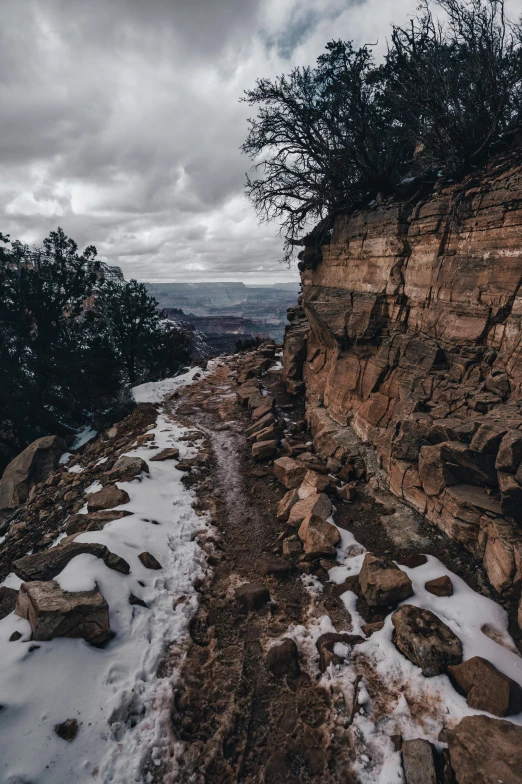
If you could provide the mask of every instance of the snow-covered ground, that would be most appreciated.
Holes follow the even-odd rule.
[[[133,515],[108,523],[102,531],[83,533],[76,541],[101,542],[131,565],[130,575],[125,576],[106,567],[100,559],[90,555],[77,555],[55,579],[68,591],[90,590],[97,586],[109,604],[111,628],[116,636],[103,648],[95,648],[82,640],[57,638],[49,642],[30,643],[30,624],[13,613],[0,621],[0,782],[7,784],[69,784],[97,781],[105,783],[144,782],[143,765],[149,753],[159,763],[162,745],[169,743],[170,692],[177,673],[162,680],[155,674],[168,646],[179,646],[178,668],[188,636],[188,624],[198,605],[194,582],[203,575],[206,567],[204,553],[197,543],[197,534],[209,528],[204,518],[198,517],[191,506],[194,496],[181,482],[182,473],[175,469],[175,461],[149,462],[150,476],[142,474],[142,482],[118,483],[131,497],[125,506]],[[179,439],[185,431],[164,414],[159,414],[154,432],[157,451],[142,446],[126,453],[147,460],[164,447],[179,446],[181,458],[195,455],[195,449]],[[168,383],[138,387],[136,399],[157,399],[190,382],[197,369]],[[81,727],[75,740],[71,744],[55,735],[54,725],[75,718]],[[137,558],[144,550],[153,554],[163,567],[159,572],[146,569]],[[131,593],[147,602],[148,608],[128,604]],[[17,588],[21,581],[12,573],[3,584]],[[22,633],[21,641],[8,641],[14,630]]]
[[[321,684],[334,692],[341,692],[350,706],[354,697],[358,706],[353,723],[353,731],[357,739],[355,771],[360,784],[397,784],[404,781],[400,752],[394,749],[390,736],[399,735],[405,739],[426,738],[441,749],[445,743],[438,738],[442,729],[456,725],[464,716],[484,713],[468,707],[465,698],[456,692],[446,675],[426,678],[419,669],[398,651],[392,641],[392,621],[389,613],[382,629],[353,649],[338,643],[334,652],[346,657],[344,665],[330,665],[321,678]],[[462,640],[464,661],[476,655],[486,658],[502,672],[522,685],[522,660],[508,632],[508,618],[503,608],[483,595],[477,593],[433,556],[428,555],[426,564],[413,568],[401,567],[412,580],[414,595],[405,603],[431,610]],[[338,528],[341,536],[337,559],[342,565],[329,571],[330,581],[340,585],[350,576],[360,572],[366,551],[348,531]],[[288,635],[294,638],[313,668],[318,667],[318,655],[315,643],[321,634],[336,631],[329,616],[313,617],[308,625],[291,628]],[[356,610],[357,596],[348,590],[341,597],[352,618],[352,627],[345,632],[365,636],[361,628],[365,622]],[[436,597],[424,588],[426,582],[444,575],[450,576],[454,594],[450,597]],[[372,702],[364,682],[370,682],[379,698]],[[506,717],[515,724],[522,725],[522,714]],[[316,580],[307,587],[313,595],[320,585]],[[356,695],[354,690],[357,674],[363,677]]]

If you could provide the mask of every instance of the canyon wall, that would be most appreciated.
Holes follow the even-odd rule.
[[[374,445],[390,489],[483,561],[492,585],[507,596],[519,594],[522,575],[522,166],[513,157],[500,159],[457,185],[441,186],[429,198],[415,204],[385,202],[337,220],[331,240],[319,253],[308,247],[301,256],[303,292],[300,307],[289,311],[291,322],[285,338],[284,373],[289,392],[306,391],[307,413],[318,452],[342,461],[350,458],[343,446],[343,431],[350,424],[361,439]]]

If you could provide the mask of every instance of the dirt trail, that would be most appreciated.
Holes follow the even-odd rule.
[[[201,508],[212,510],[214,523],[221,535],[209,560],[214,566],[212,579],[201,588],[200,610],[191,625],[192,642],[182,672],[182,685],[176,696],[172,720],[176,738],[187,745],[181,761],[179,781],[203,784],[242,782],[270,782],[307,783],[347,782],[346,766],[339,777],[335,770],[350,751],[345,742],[340,749],[331,731],[338,708],[333,709],[331,696],[302,669],[297,678],[276,678],[265,669],[266,653],[271,644],[282,640],[289,628],[306,622],[310,613],[316,613],[298,570],[282,576],[264,574],[263,563],[282,530],[275,513],[281,492],[270,472],[253,464],[243,431],[250,423],[246,414],[235,404],[234,387],[226,376],[230,368],[221,368],[195,388],[177,409],[176,416],[205,434],[211,447],[210,470],[197,491]],[[263,584],[269,589],[272,602],[257,612],[245,613],[233,597],[234,588],[245,582]],[[349,628],[350,618],[335,598],[345,629]],[[215,391],[211,400],[200,399],[202,388]],[[224,427],[218,412],[228,420]],[[190,414],[194,401],[198,407]]]

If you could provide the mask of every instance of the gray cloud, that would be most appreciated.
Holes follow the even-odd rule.
[[[403,21],[415,9],[415,0],[168,0],[3,0],[0,33],[0,230],[31,243],[38,242],[59,224],[81,245],[94,243],[107,261],[121,265],[126,275],[143,280],[243,280],[247,282],[287,280],[296,275],[278,263],[282,248],[276,226],[260,225],[243,195],[244,174],[250,164],[238,151],[246,133],[249,110],[237,100],[261,76],[273,76],[296,64],[312,63],[329,39],[343,37],[362,43],[377,39],[383,48],[390,21]],[[511,9],[520,14],[522,0],[510,0]]]

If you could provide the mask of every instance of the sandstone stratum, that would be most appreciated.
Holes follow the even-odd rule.
[[[370,208],[336,220],[329,245],[306,247],[299,257],[303,290],[300,306],[290,312],[283,361],[285,379],[289,392],[306,395],[306,414],[318,455],[350,465],[354,450],[348,431],[352,428],[362,441],[375,447],[379,465],[375,480],[465,548],[483,564],[491,585],[508,601],[519,602],[522,573],[522,168],[512,156],[498,159],[458,184],[441,183],[428,199],[403,203],[379,199]]]

